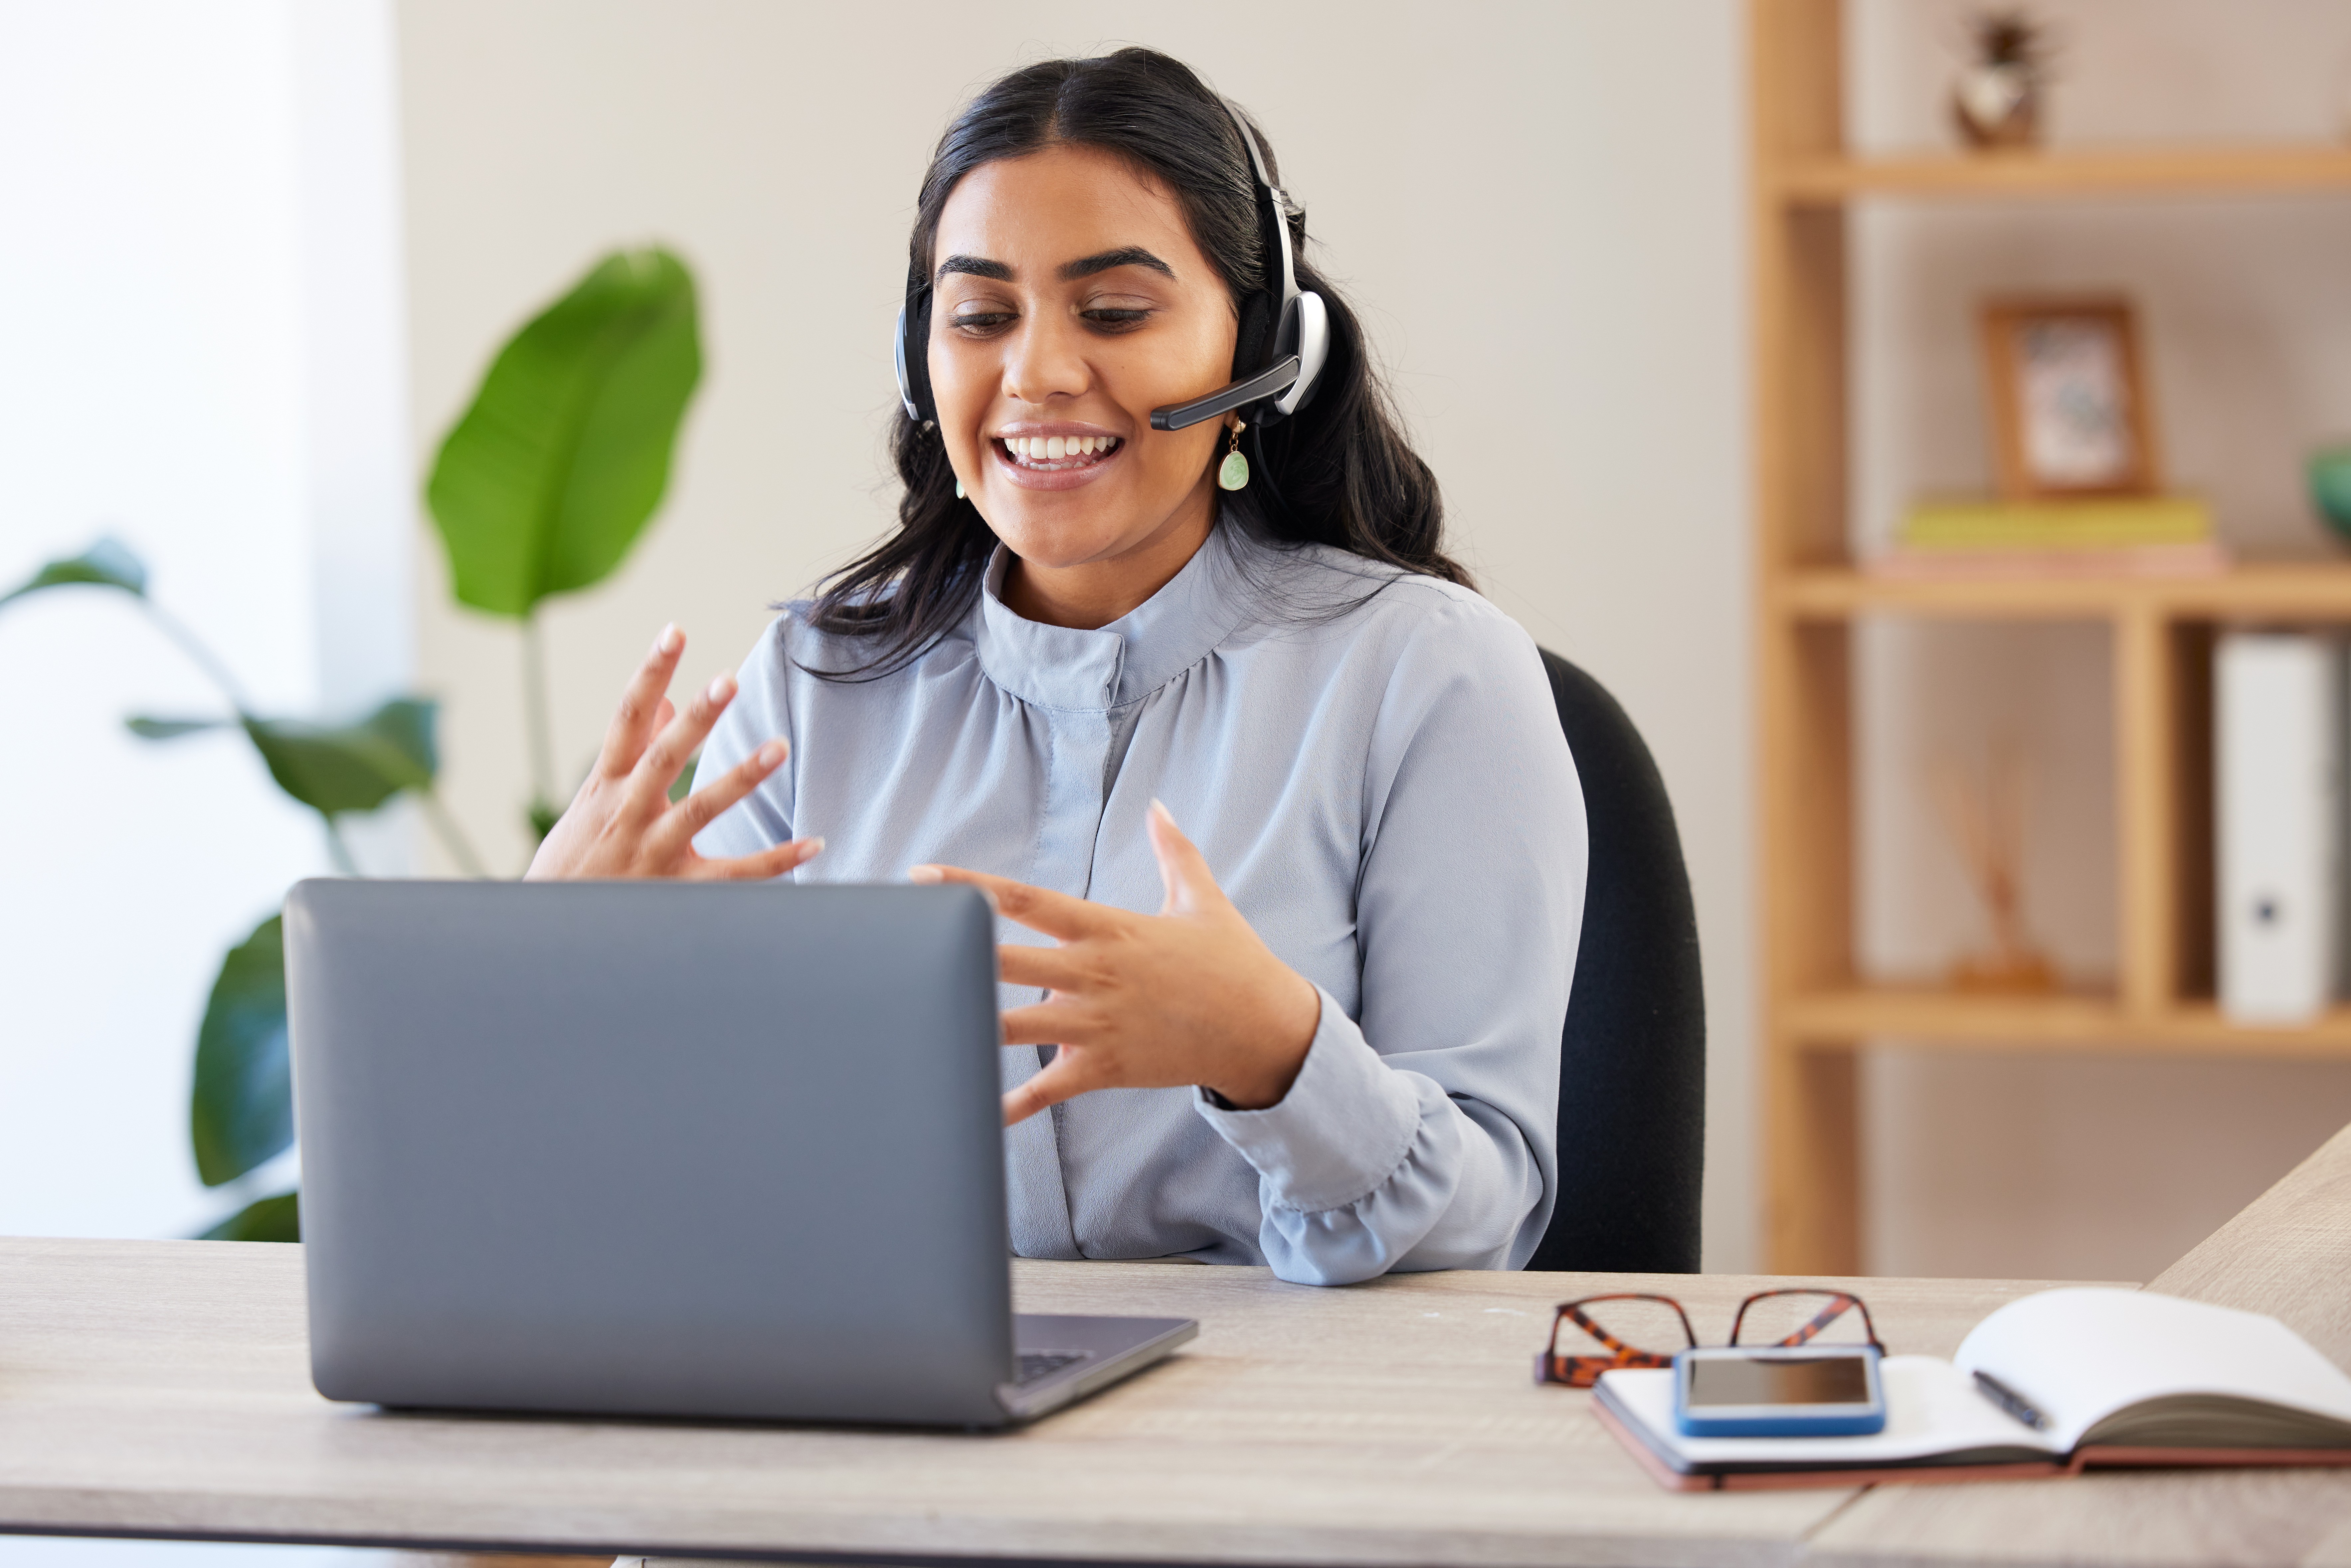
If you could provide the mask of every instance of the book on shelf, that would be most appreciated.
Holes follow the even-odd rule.
[[[1855,1437],[1698,1437],[1681,1435],[1674,1418],[1673,1369],[1610,1370],[1597,1383],[1593,1410],[1658,1483],[1675,1490],[1843,1487],[1869,1482],[2026,1478],[2075,1473],[2093,1467],[2351,1466],[2351,1378],[2285,1325],[2265,1315],[2126,1288],[2067,1287],[2022,1298],[1993,1312],[1965,1338],[1953,1359],[1889,1354],[1880,1364],[1887,1420],[1881,1433]]]
[[[2230,558],[2217,539],[2210,509],[2198,497],[2169,496],[2028,501],[1930,499],[1917,504],[1901,524],[1893,548],[1867,560],[1865,570],[1886,577],[1930,580],[1953,579],[2204,575],[2225,570]]]
[[[2346,690],[2345,646],[2337,638],[2318,632],[2234,631],[2220,635],[2213,651],[2213,762],[2219,1003],[2224,1015],[2240,1023],[2283,1026],[2314,1021],[2342,988],[2345,904]]]

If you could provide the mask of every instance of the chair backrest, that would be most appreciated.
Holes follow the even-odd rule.
[[[1650,752],[1623,709],[1590,674],[1546,650],[1541,655],[1581,780],[1589,830],[1589,869],[1580,945],[1563,1035],[1558,1122],[1559,1195],[1546,1234],[1526,1267],[1536,1270],[1693,1272],[1698,1270],[1705,1112],[1705,1022],[1696,915],[1669,800]]]

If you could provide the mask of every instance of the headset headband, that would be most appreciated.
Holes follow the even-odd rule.
[[[1270,224],[1279,257],[1279,292],[1277,303],[1284,308],[1298,295],[1289,225],[1291,208],[1286,193],[1274,182],[1263,156],[1261,146],[1244,115],[1231,100],[1219,96],[1219,100],[1234,121],[1250,162],[1258,188],[1270,207]]]
[[[1327,311],[1319,295],[1298,289],[1290,228],[1290,204],[1285,192],[1274,182],[1258,138],[1238,106],[1219,94],[1219,101],[1232,120],[1250,163],[1262,226],[1269,230],[1267,295],[1273,314],[1272,361],[1265,369],[1195,400],[1154,409],[1150,418],[1154,430],[1178,430],[1239,409],[1250,411],[1255,423],[1271,423],[1293,412],[1310,397],[1328,353]]]

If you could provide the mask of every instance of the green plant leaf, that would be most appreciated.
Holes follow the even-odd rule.
[[[444,439],[427,484],[426,499],[447,549],[458,601],[491,613],[524,618],[547,596],[595,584],[619,566],[657,507],[665,489],[676,433],[701,371],[694,278],[677,256],[658,248],[611,254],[569,292],[521,329],[496,357],[471,406]]]
[[[291,1191],[259,1199],[202,1233],[198,1239],[267,1242],[296,1242],[299,1240],[298,1194]]]
[[[429,699],[403,698],[390,701],[356,724],[330,727],[292,720],[247,717],[241,721],[277,782],[290,797],[327,815],[371,810],[402,789],[429,787],[438,769],[434,731],[437,705]]]
[[[199,1032],[191,1108],[191,1135],[200,1178],[209,1187],[234,1180],[285,1150],[293,1141],[293,1123],[281,916],[273,915],[227,954],[212,990]]]
[[[126,727],[137,737],[152,741],[171,740],[191,734],[232,727],[237,722],[233,719],[179,719],[136,716],[126,719]]]
[[[684,765],[677,778],[669,788],[666,798],[673,803],[683,801],[692,791],[701,755],[697,751]]]
[[[110,587],[144,597],[148,572],[140,559],[120,541],[110,537],[99,538],[80,555],[52,560],[15,589],[0,596],[0,604],[45,589],[72,585],[90,585]]]

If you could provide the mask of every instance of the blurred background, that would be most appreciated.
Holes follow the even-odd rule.
[[[256,747],[231,729],[143,741],[125,716],[218,716],[224,697],[173,636],[192,635],[241,681],[250,710],[340,722],[406,692],[437,700],[437,804],[491,873],[515,875],[529,855],[532,727],[517,622],[462,606],[421,497],[434,455],[503,343],[613,249],[665,246],[695,278],[704,363],[661,507],[612,574],[540,607],[552,771],[568,799],[626,674],[664,621],[687,630],[687,681],[738,663],[771,612],[888,524],[889,339],[916,183],[937,132],[973,89],[1027,60],[1143,42],[1181,56],[1267,128],[1320,256],[1368,319],[1412,433],[1443,482],[1457,547],[1499,606],[1611,687],[1648,737],[1675,800],[1699,909],[1710,1032],[1707,1266],[1765,1268],[1764,962],[1757,599],[1762,429],[1756,356],[1792,323],[1759,318],[1756,269],[1782,199],[1759,184],[1752,50],[1826,51],[1847,153],[1964,164],[1954,85],[1984,64],[1983,5],[1849,0],[1775,42],[1735,0],[1477,4],[1443,12],[1385,3],[820,6],[770,0],[6,0],[0,4],[0,586],[111,535],[145,566],[145,595],[71,586],[0,605],[11,736],[0,794],[0,1234],[190,1236],[293,1180],[282,1154],[206,1187],[189,1152],[192,1051],[222,963],[296,879],[336,865],[319,815],[272,786]],[[2351,427],[2351,10],[2334,0],[2049,0],[2032,7],[2032,142],[1983,157],[2058,160],[2079,149],[2294,147],[2304,176],[2116,181],[2076,197],[2013,162],[1950,202],[1907,186],[1850,207],[1842,225],[1844,544],[1857,560],[1888,547],[1917,497],[1993,486],[1978,306],[1998,295],[2095,293],[2131,299],[2169,487],[2204,498],[2231,552],[2329,565],[2338,552],[2304,489],[2303,459]],[[2021,1026],[1992,1053],[1873,1025],[1852,1082],[1856,1265],[1881,1273],[2147,1280],[2350,1118],[2350,1038],[2334,1025],[2278,1049],[2136,1051],[2122,1024],[2074,1047]],[[1851,966],[1872,976],[1935,977],[1983,941],[1987,912],[1924,777],[1953,758],[2020,755],[2022,916],[2066,986],[2111,989],[2121,959],[2115,646],[2098,619],[1962,617],[1858,620],[1850,644]],[[338,817],[343,852],[371,875],[463,870],[415,788]]]

